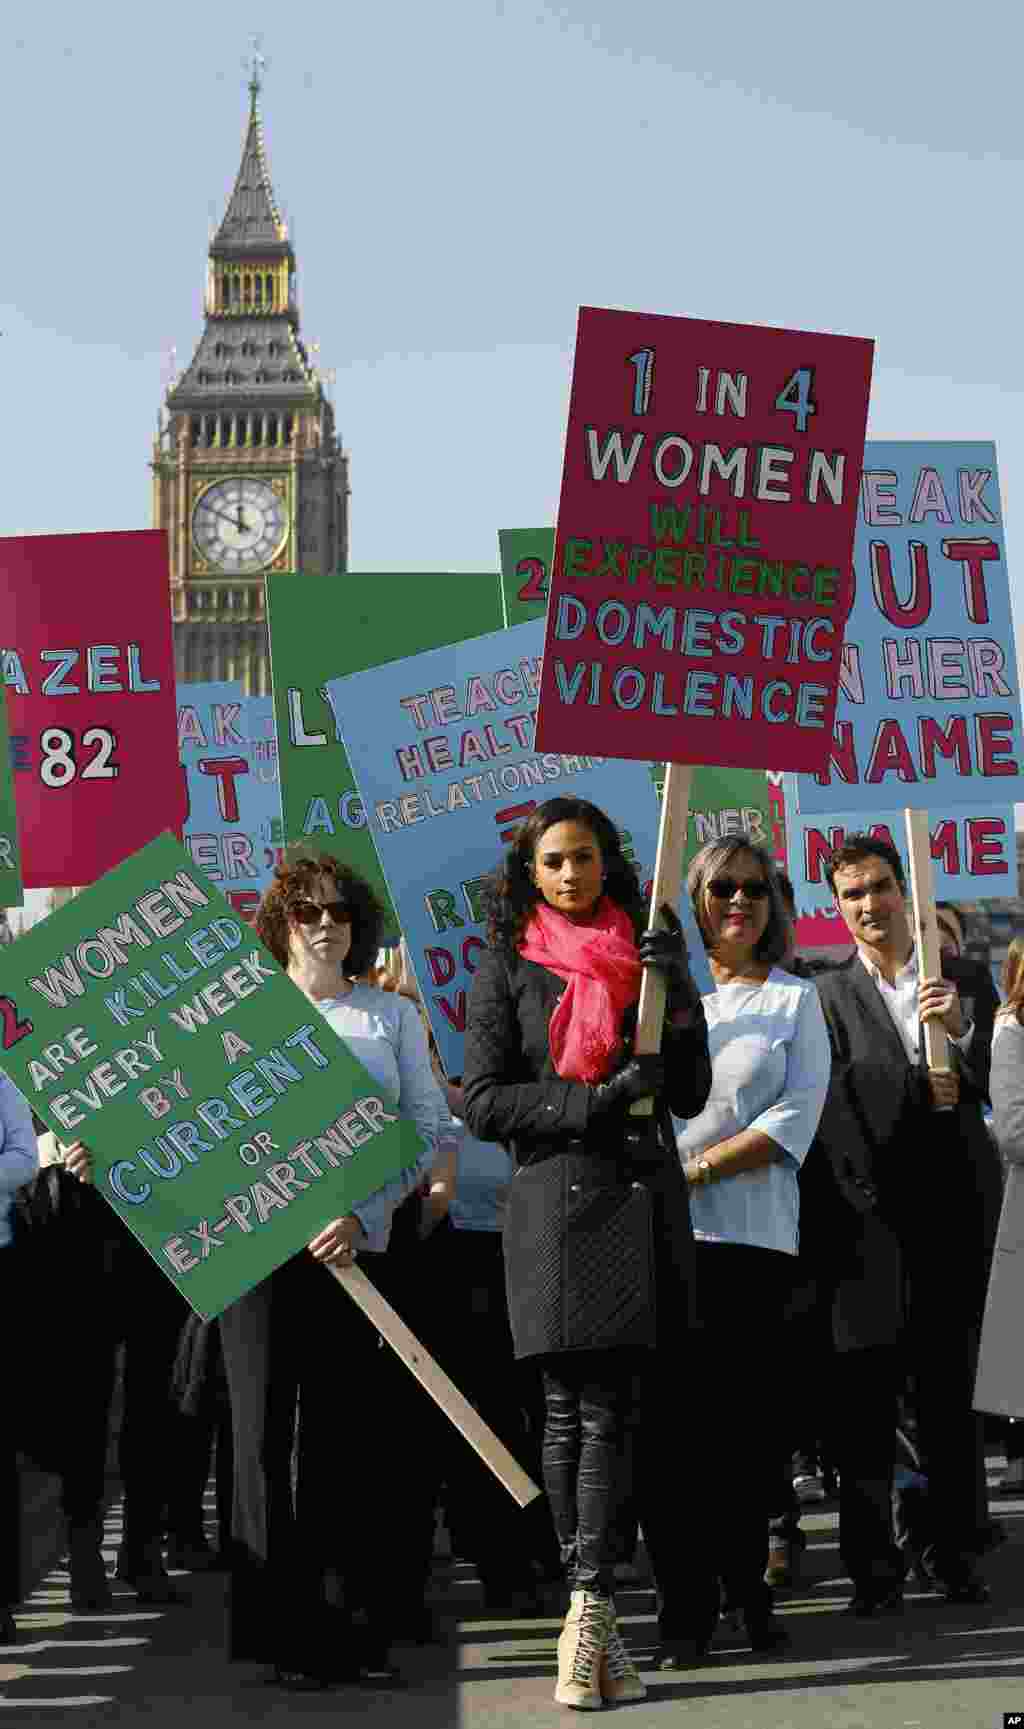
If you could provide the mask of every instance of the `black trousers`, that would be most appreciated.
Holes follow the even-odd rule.
[[[785,1315],[794,1259],[777,1251],[742,1245],[699,1242],[696,1247],[697,1330],[674,1360],[664,1351],[650,1369],[638,1446],[637,1482],[641,1490],[640,1517],[659,1592],[659,1624],[663,1638],[709,1638],[717,1616],[720,1577],[731,1603],[742,1610],[749,1625],[770,1612],[770,1594],[763,1581],[767,1542],[766,1533],[775,1480],[779,1425],[785,1419],[773,1392],[778,1363],[787,1351]],[[728,1483],[729,1508],[724,1514],[717,1483]]]
[[[368,1629],[358,1635],[359,1653],[382,1654],[404,1622],[422,1610],[440,1471],[441,1438],[446,1420],[343,1289],[304,1250],[221,1316],[221,1338],[231,1398],[234,1441],[234,1493],[232,1563],[228,1603],[228,1654],[232,1659],[271,1662],[313,1673],[330,1673],[357,1651],[350,1612],[358,1610]],[[402,1250],[393,1257],[363,1254],[358,1264],[395,1307],[409,1306]],[[345,1613],[330,1609],[326,1596],[326,1574],[339,1573],[345,1589]],[[429,1284],[418,1292],[418,1307],[429,1313],[433,1296]]]
[[[15,1384],[7,1386],[3,1407],[0,1411],[0,1610],[14,1606],[21,1598],[21,1510],[17,1447],[14,1418],[19,1399],[28,1391]],[[17,1314],[14,1254],[11,1248],[0,1248],[0,1315],[13,1319]],[[22,1317],[21,1325],[27,1324],[26,1318]]]
[[[524,1387],[515,1360],[508,1315],[501,1236],[496,1232],[452,1229],[441,1238],[445,1323],[437,1354],[448,1374],[526,1471],[539,1480],[542,1448],[533,1448],[524,1410]],[[457,1552],[475,1562],[486,1590],[526,1587],[534,1582],[531,1561],[535,1556],[549,1567],[558,1556],[548,1508],[541,1499],[523,1511],[452,1426],[448,1424],[444,1442],[444,1500],[447,1520]]]
[[[612,1596],[614,1587],[615,1525],[628,1494],[628,1484],[622,1481],[624,1463],[630,1456],[629,1432],[637,1421],[644,1355],[632,1348],[557,1353],[542,1359],[546,1414],[543,1448],[543,1477],[555,1529],[571,1588]]]
[[[777,1414],[775,1478],[770,1502],[769,1531],[781,1537],[791,1536],[797,1529],[801,1510],[793,1489],[795,1455],[810,1465],[818,1461],[825,1430],[830,1428],[831,1391],[834,1359],[831,1314],[831,1294],[825,1283],[802,1272],[799,1260],[796,1264],[796,1281],[787,1301],[783,1321],[786,1343],[785,1353],[776,1358],[773,1384]]]
[[[69,1407],[75,1411],[73,1446],[62,1473],[62,1505],[69,1523],[87,1523],[99,1515],[105,1490],[105,1464],[118,1343],[124,1341],[124,1405],[119,1446],[119,1466],[124,1488],[124,1541],[139,1549],[161,1538],[170,1508],[173,1524],[185,1521],[195,1495],[196,1464],[188,1446],[189,1428],[171,1399],[171,1377],[179,1336],[189,1310],[183,1297],[126,1230],[109,1276],[113,1287],[104,1308],[109,1320],[81,1343],[69,1392]]]
[[[898,1398],[910,1373],[918,1425],[918,1442],[929,1487],[929,1516],[934,1539],[925,1555],[941,1577],[955,1577],[976,1546],[978,1433],[982,1419],[970,1409],[977,1358],[977,1336],[972,1329],[922,1325],[912,1333],[904,1347],[882,1346],[841,1354],[836,1359],[833,1402],[834,1428],[833,1452],[840,1475],[840,1549],[843,1562],[857,1589],[903,1581],[902,1560],[893,1539],[891,1497]]]

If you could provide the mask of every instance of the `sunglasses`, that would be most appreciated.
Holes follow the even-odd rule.
[[[291,914],[297,923],[304,926],[311,926],[319,923],[325,911],[333,923],[340,924],[351,921],[351,910],[345,902],[340,900],[322,904],[309,900],[299,900],[290,908]]]
[[[770,892],[769,884],[763,879],[738,880],[728,876],[712,878],[707,885],[708,893],[717,900],[727,901],[732,899],[738,891],[742,893],[746,899],[759,900],[766,898]]]

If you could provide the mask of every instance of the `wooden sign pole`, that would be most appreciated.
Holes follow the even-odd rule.
[[[650,902],[649,929],[661,928],[660,907],[665,903],[675,909],[681,892],[688,819],[692,767],[668,762],[663,789],[654,876]],[[654,1054],[660,1051],[666,999],[666,984],[655,968],[644,968],[639,1005],[634,1051],[638,1055]],[[650,1116],[653,1108],[651,1099],[641,1099],[631,1107],[632,1115]]]
[[[520,1506],[525,1507],[540,1496],[541,1492],[440,1366],[427,1352],[405,1323],[357,1265],[344,1269],[331,1267],[327,1269],[358,1305],[383,1338]]]
[[[914,932],[917,948],[919,975],[921,979],[941,977],[941,955],[935,905],[933,872],[927,811],[906,808],[904,813],[910,865]],[[947,1031],[939,1022],[929,1021],[923,1027],[924,1047],[929,1070],[949,1070],[949,1044]]]

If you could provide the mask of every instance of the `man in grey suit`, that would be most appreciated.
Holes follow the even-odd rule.
[[[834,1180],[827,1227],[832,1265],[832,1323],[837,1355],[834,1405],[836,1462],[840,1473],[840,1548],[854,1587],[851,1612],[874,1615],[902,1604],[904,1566],[893,1540],[890,1497],[898,1396],[911,1377],[929,1483],[934,1537],[922,1556],[929,1576],[950,1601],[982,1603],[989,1595],[972,1558],[977,1524],[975,1473],[978,1420],[970,1409],[987,1272],[985,1185],[990,1149],[982,1115],[983,1093],[970,1064],[973,1029],[963,1012],[955,983],[943,978],[919,978],[900,856],[890,844],[867,835],[851,835],[833,854],[826,874],[857,950],[854,957],[816,980],[830,1035],[833,1074],[818,1135]],[[921,1023],[938,1020],[950,1036],[950,1071],[930,1073],[923,1061]]]

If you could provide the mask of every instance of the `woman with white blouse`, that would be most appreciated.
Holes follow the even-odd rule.
[[[376,1332],[347,1294],[316,1265],[348,1267],[357,1251],[371,1280],[383,1269],[393,1215],[429,1171],[447,1111],[432,1073],[425,1031],[414,1003],[365,981],[379,947],[382,911],[368,883],[331,856],[295,859],[279,866],[256,915],[256,930],[288,975],[425,1141],[422,1159],[344,1215],[325,1224],[304,1250],[227,1310],[220,1321],[235,1437],[234,1539],[229,1604],[229,1656],[273,1663],[278,1684],[304,1691],[342,1680],[398,1680],[388,1653],[411,1559],[398,1501],[409,1472],[409,1438],[392,1408],[393,1368]],[[327,1576],[357,1556],[367,1624],[364,1636],[326,1600]]]
[[[774,1449],[763,1431],[781,1418],[771,1377],[785,1347],[783,1314],[798,1245],[799,1211],[798,1173],[817,1128],[828,1085],[830,1058],[826,1027],[814,985],[782,970],[788,923],[771,858],[744,839],[711,842],[693,859],[687,881],[716,987],[704,1000],[712,1065],[711,1096],[700,1115],[676,1125],[678,1148],[688,1182],[697,1258],[697,1308],[702,1347],[700,1369],[688,1375],[700,1414],[680,1448],[695,1469],[690,1574],[695,1599],[705,1594],[709,1573],[722,1577],[730,1604],[741,1610],[753,1648],[768,1651],[789,1642],[772,1618],[770,1593],[763,1580]],[[728,1495],[728,1517],[722,1517],[720,1488]]]

